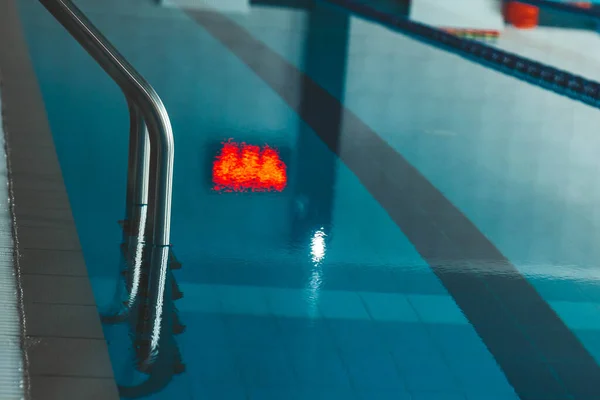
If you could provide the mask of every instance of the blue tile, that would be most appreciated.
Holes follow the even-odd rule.
[[[336,351],[331,347],[324,347],[316,351],[308,351],[298,348],[290,350],[290,357],[300,384],[307,387],[314,386],[347,387],[351,387],[348,375],[342,361]]]
[[[268,387],[264,388],[252,388],[248,389],[248,400],[300,400],[301,398],[298,392],[298,388],[294,387],[287,387],[283,388],[279,387],[271,388],[273,387]]]
[[[450,357],[444,356],[444,360],[452,370],[471,370],[474,368],[479,368],[482,374],[488,373],[489,374],[496,374],[502,371],[496,360],[491,356],[484,357],[476,356],[467,353],[461,357],[460,356]]]
[[[352,390],[348,388],[344,387],[316,387],[310,388],[302,388],[298,391],[301,400],[346,400],[355,399],[354,394]]]
[[[321,290],[355,291],[389,293],[433,294],[445,295],[449,294],[434,273],[425,265],[421,265],[402,267],[382,267],[375,265],[368,266],[348,264],[340,265],[330,265],[324,264],[323,272],[327,279],[323,280]],[[263,260],[260,265],[236,262],[225,259],[217,265],[208,265],[194,273],[188,275],[193,277],[194,281],[218,288],[222,285],[233,287],[258,287],[303,289],[309,276],[308,269],[302,263],[295,265],[287,265],[284,270],[275,262]],[[194,300],[196,307],[202,307],[204,303]]]
[[[594,303],[572,302],[558,301],[554,301],[549,304],[570,329],[593,330],[600,330],[600,318],[598,318],[600,311],[598,304]]]
[[[434,353],[430,355],[426,354],[408,354],[402,355],[392,354],[397,365],[402,373],[409,370],[418,371],[430,369],[432,372],[441,372],[451,375],[448,363],[441,353]]]
[[[404,385],[402,381],[397,368],[391,355],[387,353],[376,352],[365,349],[362,351],[345,352],[342,356],[354,387],[368,389],[404,389]]]
[[[377,322],[375,325],[386,347],[391,350],[395,357],[432,357],[439,354],[439,350],[437,348],[424,324],[416,323],[411,323],[389,322],[383,323]]]
[[[260,287],[238,286],[219,286],[218,291],[223,312],[227,314],[245,314],[261,316],[268,315],[267,299],[264,288]]]
[[[385,351],[386,348],[384,344],[377,328],[372,321],[368,320],[361,321],[359,320],[326,320],[330,328],[335,346],[343,352],[358,349],[362,350],[367,349],[373,351]]]
[[[427,324],[426,327],[434,342],[450,359],[454,358],[471,357],[491,358],[492,357],[487,348],[472,326],[468,325],[432,324]]]
[[[207,344],[212,347],[225,347],[230,345],[226,333],[225,319],[221,315],[211,314],[189,313],[182,313],[179,318],[186,323],[187,329],[186,333],[178,338],[179,341],[192,344],[193,347],[199,344]]]
[[[415,266],[417,267],[398,269],[393,271],[397,282],[401,285],[403,293],[421,294],[430,295],[448,295],[447,291],[435,274],[431,270],[428,266]]]
[[[294,319],[282,318],[278,318],[277,322],[279,329],[281,341],[288,347],[302,349],[306,351],[317,350],[323,347],[333,348],[333,341],[329,326],[325,320]]]
[[[188,346],[188,351],[185,353],[192,358],[193,362],[190,362],[188,366],[188,373],[201,383],[209,385],[224,385],[230,383],[234,385],[240,382],[240,374],[234,356],[228,347],[212,347],[207,343],[200,347],[192,348]]]
[[[227,336],[232,347],[252,347],[269,345],[273,343],[280,343],[280,337],[276,318],[272,317],[259,317],[238,315],[236,316],[226,316],[225,319]]]
[[[584,294],[586,299],[593,302],[600,303],[600,282],[590,280],[579,284],[579,288]]]
[[[219,263],[215,265],[209,266],[210,270],[209,282],[234,286],[274,286],[291,283],[295,280],[300,280],[301,275],[297,269],[283,271],[279,268],[267,262],[263,264],[255,264],[235,261],[228,259],[220,259]]]
[[[347,268],[345,268],[342,266],[327,266],[323,268],[323,274],[327,277],[323,281],[322,289],[326,291],[333,290],[344,291],[348,291],[356,289],[356,283],[353,279]]]
[[[577,336],[581,342],[590,353],[595,358],[597,362],[600,362],[600,331],[596,330],[579,330],[575,332]]]
[[[451,370],[467,394],[473,395],[496,394],[509,395],[514,394],[514,390],[498,365],[493,360],[489,362],[482,362],[478,360],[471,361],[467,359],[463,359],[461,363],[456,360],[451,360]]]
[[[516,393],[512,392],[514,393],[493,394],[495,393],[477,394],[475,395],[467,394],[467,400],[520,400]]]
[[[352,319],[358,319],[367,320],[370,318],[360,297],[354,292],[332,291],[322,291],[319,300],[319,308],[322,314],[325,318]]]
[[[377,293],[367,292],[358,293],[363,299],[373,320],[380,320],[384,321],[388,320],[393,321],[418,322],[419,319],[414,309],[405,296],[400,294]]]
[[[143,400],[161,400],[170,399],[191,400],[198,397],[194,397],[194,385],[191,383],[189,374],[175,375],[169,385],[158,393],[143,398]]]
[[[247,396],[243,387],[234,383],[225,383],[221,385],[209,385],[194,383],[193,399],[196,400],[208,399],[231,400],[247,400]]]
[[[179,287],[186,294],[177,304],[180,312],[193,312],[216,313],[222,312],[221,296],[217,287],[213,285],[195,285],[193,286],[184,284]]]
[[[296,381],[294,376],[293,367],[287,356],[279,346],[269,346],[268,345],[258,348],[245,348],[236,350],[236,359],[239,366],[241,376],[243,381],[247,386],[276,387],[295,385]]]
[[[437,323],[460,324],[468,324],[468,321],[454,301],[450,296],[411,295],[407,295],[408,299],[415,309],[422,321],[426,323]]]
[[[406,384],[408,391],[412,393],[415,392],[430,391],[452,393],[458,391],[460,387],[456,379],[450,369],[441,358],[433,357],[435,358],[396,358],[396,361],[400,368],[400,373]]]
[[[355,290],[366,292],[380,292],[395,293],[402,292],[402,287],[396,280],[393,272],[388,268],[378,268],[375,266],[370,266],[367,268],[351,268],[349,272],[353,280]]]
[[[412,392],[411,395],[412,395],[411,400],[467,400],[466,396],[462,394],[456,393],[432,392]]]
[[[293,344],[287,344],[283,346],[287,349],[290,354],[301,354],[312,357],[316,354],[329,353],[335,353],[336,349],[332,342],[324,340],[316,339],[317,340],[307,341],[309,340],[301,341],[297,341]]]
[[[277,318],[278,324],[282,332],[287,335],[295,335],[297,334],[301,336],[310,335],[321,335],[329,329],[327,322],[323,319],[292,318]]]
[[[591,298],[582,288],[580,283],[576,281],[561,280],[553,279],[541,279],[538,278],[534,279],[530,279],[530,281],[534,287],[542,296],[545,300],[555,301],[553,300],[568,301],[576,301],[589,302]]]
[[[402,389],[391,390],[389,389],[356,389],[355,393],[358,400],[413,400],[410,394]]]
[[[310,318],[321,318],[321,314],[318,308],[309,300],[303,291],[295,290],[271,288],[266,292],[268,305],[270,313],[276,316],[287,317]]]

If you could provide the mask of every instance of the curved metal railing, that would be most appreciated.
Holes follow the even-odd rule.
[[[138,304],[139,292],[144,294],[145,303],[141,305],[137,332],[145,335],[136,346],[140,369],[148,371],[167,368],[164,364],[172,364],[172,356],[157,361],[159,352],[173,353],[172,338],[167,334],[172,328],[170,273],[170,234],[174,149],[173,134],[168,114],[161,100],[154,89],[131,65],[70,0],[38,0],[70,34],[96,61],[121,89],[128,103],[130,115],[130,141],[127,184],[125,234],[130,239],[125,253],[130,255],[132,267],[129,300],[116,316],[111,316],[116,320],[128,315],[133,306]],[[133,388],[120,388],[130,398],[140,391]],[[162,381],[171,379],[164,374]]]
[[[119,86],[130,103],[132,127],[133,147],[134,154],[139,157],[131,157],[129,167],[128,200],[138,204],[149,204],[149,224],[152,228],[148,242],[155,246],[170,246],[170,225],[174,148],[173,136],[170,122],[166,109],[156,92],[149,84],[82,13],[70,0],[39,0],[48,10],[98,63]],[[144,155],[148,151],[141,127],[142,122],[147,127],[150,143],[150,161],[149,176],[144,176]],[[146,202],[146,195],[153,196]]]

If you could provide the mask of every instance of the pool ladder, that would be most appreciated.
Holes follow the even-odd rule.
[[[136,334],[135,345],[138,369],[150,374],[150,378],[144,383],[136,387],[119,387],[122,397],[132,398],[145,396],[166,386],[174,373],[182,372],[183,366],[178,348],[174,342],[173,333],[181,332],[183,328],[178,319],[172,299],[182,297],[170,269],[179,265],[170,252],[170,234],[174,149],[173,134],[168,114],[156,91],[131,65],[70,0],[38,0],[69,33],[95,60],[121,89],[127,101],[130,117],[130,131],[126,202],[126,218],[122,221],[124,236],[123,253],[126,259],[128,299],[114,315],[102,316],[105,323],[114,323],[132,319],[136,313],[133,323]]]

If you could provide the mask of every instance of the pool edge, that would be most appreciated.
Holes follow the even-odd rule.
[[[119,399],[107,348],[59,164],[40,91],[27,48],[15,0],[0,1],[0,69],[3,75],[4,111],[10,186],[13,197],[12,209],[14,221],[16,255],[15,264],[18,270],[19,282],[22,292],[23,345],[26,373],[26,390],[28,399],[63,400],[88,398],[95,394],[106,400]]]

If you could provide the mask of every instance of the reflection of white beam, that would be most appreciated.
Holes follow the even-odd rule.
[[[128,303],[128,310],[131,310],[137,300],[143,265],[143,261],[145,242],[145,233],[147,217],[148,205],[140,206],[140,218],[138,226],[138,233],[135,245],[135,253],[132,266],[133,272],[131,287]]]
[[[311,241],[311,255],[313,263],[313,270],[306,289],[306,298],[308,301],[311,318],[316,318],[318,314],[318,306],[322,283],[323,283],[322,270],[321,263],[325,257],[326,251],[325,233],[322,229],[315,232]]]
[[[466,29],[497,30],[502,30],[504,26],[504,21],[502,13],[502,4],[500,0],[411,0],[410,13],[410,18],[415,21],[438,27]]]
[[[250,9],[249,0],[163,0],[162,5],[166,7],[177,7],[189,9],[204,10],[215,10],[225,12],[230,12],[247,13]]]

